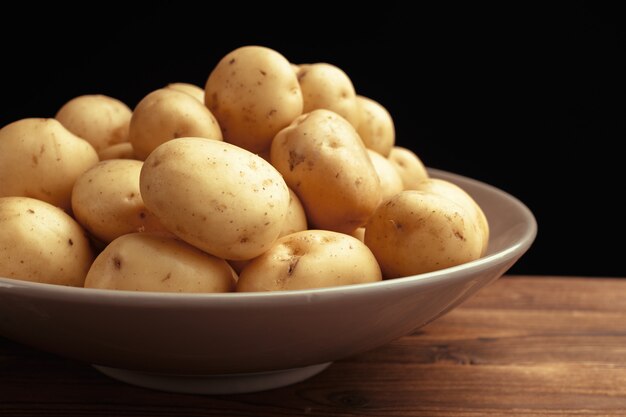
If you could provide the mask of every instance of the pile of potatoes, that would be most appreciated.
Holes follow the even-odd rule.
[[[449,182],[429,178],[421,160],[410,150],[395,147],[394,124],[388,111],[376,101],[357,95],[350,79],[339,67],[324,63],[293,65],[277,51],[257,46],[245,46],[228,53],[210,73],[204,90],[191,84],[174,83],[147,94],[133,110],[114,98],[90,94],[72,99],[58,110],[55,118],[18,120],[0,130],[0,276],[45,283],[119,290],[185,292],[269,291],[314,288],[370,282],[428,272],[475,260],[486,252],[490,232],[483,212],[467,193]]]

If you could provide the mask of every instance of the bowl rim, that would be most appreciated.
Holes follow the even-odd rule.
[[[268,302],[285,302],[290,303],[297,300],[305,300],[310,301],[315,298],[331,295],[341,296],[350,293],[366,293],[388,289],[401,289],[418,285],[429,285],[444,280],[462,279],[468,274],[475,274],[485,270],[496,264],[502,264],[525,253],[535,239],[537,232],[537,222],[531,210],[517,198],[503,190],[481,181],[443,170],[428,168],[428,172],[435,177],[457,177],[476,186],[497,194],[517,207],[528,222],[529,226],[514,244],[496,252],[467,263],[431,272],[374,282],[309,289],[260,292],[198,293],[178,293],[101,289],[65,286],[0,277],[0,293],[3,289],[28,292],[30,296],[59,300],[87,300],[91,303],[100,302],[109,304],[113,302],[154,303],[166,302],[175,305],[206,305],[209,300],[212,304],[231,303],[241,300],[246,303],[253,301]]]

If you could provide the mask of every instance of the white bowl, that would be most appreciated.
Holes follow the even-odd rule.
[[[93,364],[105,374],[130,383],[163,390],[193,393],[230,393],[255,391],[282,386],[305,379],[325,369],[330,362],[380,346],[409,333],[451,310],[484,286],[498,278],[518,260],[531,244],[536,234],[536,222],[528,208],[515,198],[489,185],[440,170],[431,170],[431,175],[452,181],[467,190],[484,209],[491,228],[491,237],[487,256],[470,263],[430,273],[367,284],[308,290],[261,293],[195,294],[152,293],[74,288],[0,278],[0,335],[40,349]]]

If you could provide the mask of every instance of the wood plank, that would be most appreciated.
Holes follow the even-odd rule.
[[[626,280],[517,277],[502,279],[482,290],[464,305],[413,334],[375,350],[336,362],[325,372],[303,383],[267,392],[222,396],[200,396],[163,393],[129,386],[104,377],[89,366],[30,349],[0,338],[0,416],[225,416],[434,416],[476,417],[481,416],[626,416]]]

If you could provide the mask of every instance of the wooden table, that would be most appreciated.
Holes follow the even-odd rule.
[[[505,277],[480,292],[461,307],[415,333],[373,351],[337,362],[324,372],[305,382],[288,387],[260,393],[220,396],[198,396],[163,393],[126,385],[107,378],[87,365],[40,352],[0,338],[0,415],[5,416],[212,416],[494,416],[626,416],[626,280],[540,277]]]

